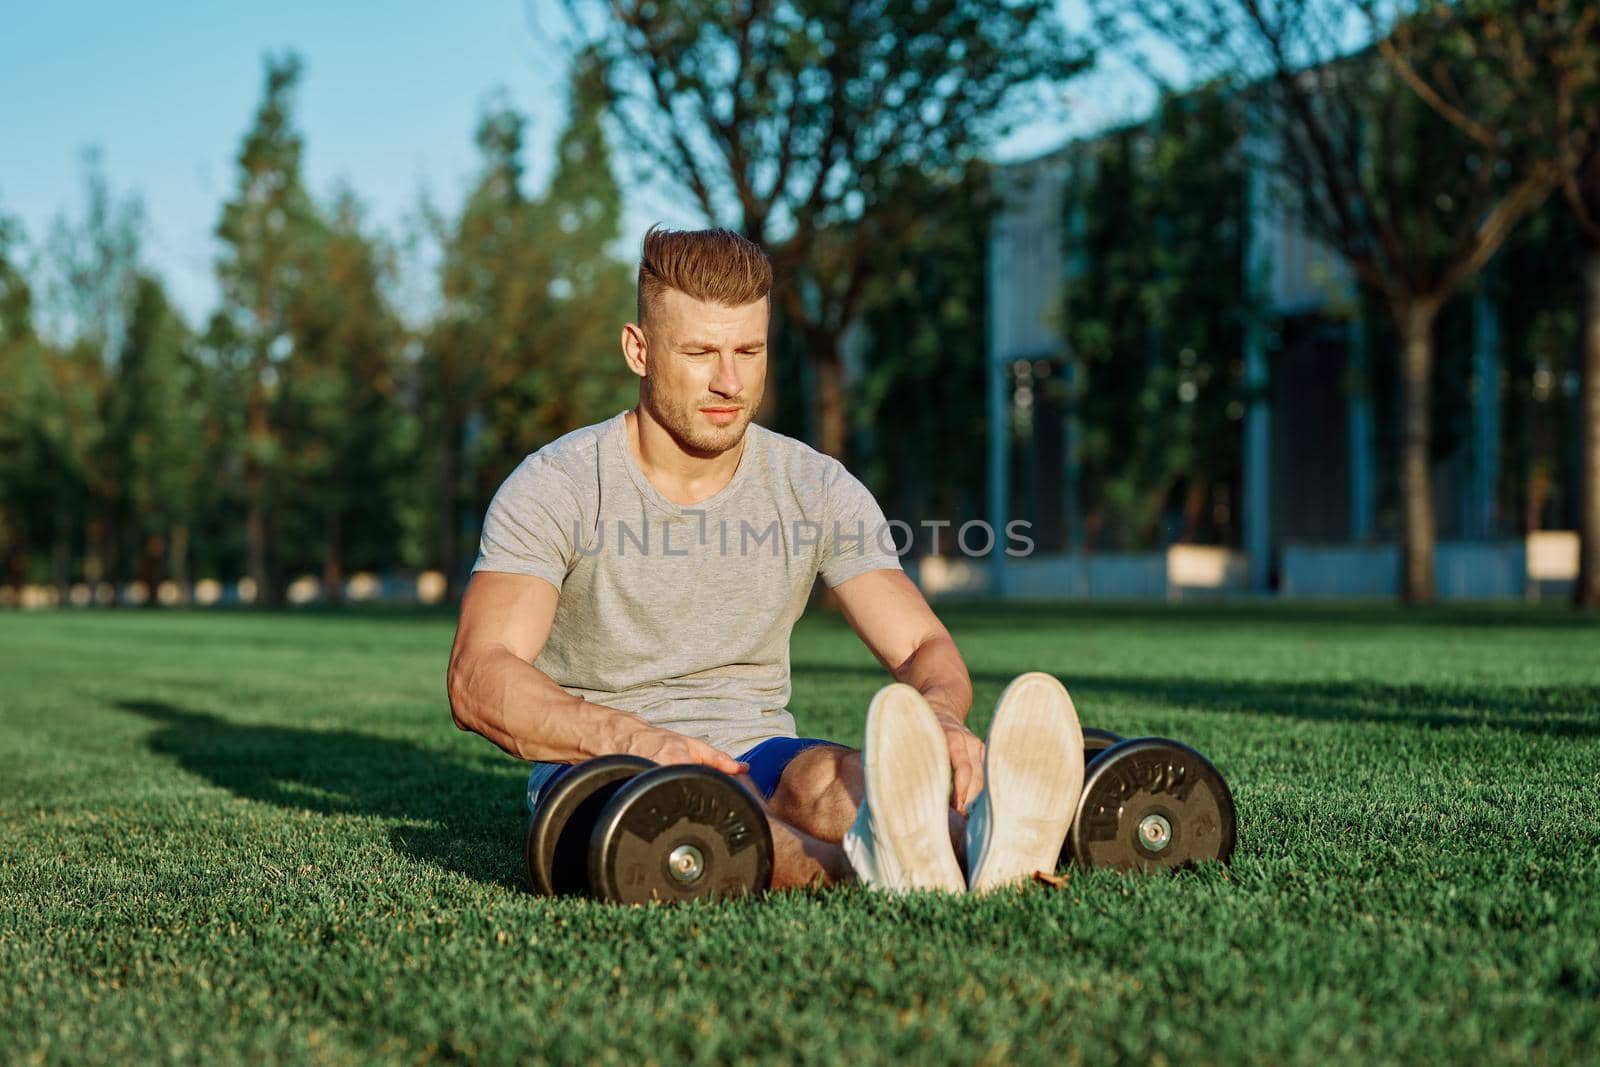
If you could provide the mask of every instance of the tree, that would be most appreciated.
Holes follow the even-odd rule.
[[[84,156],[84,208],[82,218],[56,217],[46,244],[44,321],[51,341],[50,369],[59,387],[59,444],[72,459],[66,468],[80,473],[81,485],[68,479],[61,483],[55,502],[59,538],[81,529],[84,576],[91,581],[110,579],[120,590],[128,571],[121,551],[126,514],[116,473],[109,464],[119,455],[120,445],[106,438],[105,406],[114,400],[109,385],[119,365],[138,286],[143,212],[138,200],[115,198],[103,173],[99,153],[91,150]],[[57,584],[65,586],[74,551],[64,540],[55,548]]]
[[[248,569],[247,518],[249,510],[245,477],[249,398],[255,384],[253,352],[234,318],[224,306],[214,310],[194,342],[194,397],[189,401],[200,414],[200,448],[170,474],[185,482],[195,497],[193,528],[182,531],[185,552],[175,554],[175,564],[198,578],[220,579],[244,574]]]
[[[500,379],[491,379],[491,398],[497,402],[486,421],[485,457],[492,463],[510,463],[560,434],[618,410],[632,401],[637,383],[621,359],[617,343],[621,324],[633,316],[634,280],[632,270],[609,253],[621,233],[622,195],[612,171],[610,152],[602,126],[606,99],[601,69],[594,56],[577,56],[570,78],[568,120],[557,141],[554,170],[544,195],[528,203],[529,238],[537,261],[529,265],[542,285],[535,294],[539,307],[526,359]]]
[[[246,526],[247,568],[260,596],[270,603],[277,599],[279,576],[269,573],[268,540],[274,513],[280,442],[271,416],[274,392],[292,345],[288,321],[290,308],[304,290],[306,247],[319,239],[323,223],[301,179],[302,139],[293,122],[293,93],[302,71],[299,58],[291,54],[266,58],[263,97],[237,156],[237,182],[234,196],[224,204],[216,232],[223,248],[216,265],[225,313],[233,322],[233,332],[247,352],[247,384],[243,474],[247,504]]]
[[[1600,109],[1594,108],[1592,97],[1588,112],[1591,134],[1580,163],[1574,158],[1563,174],[1563,191],[1578,222],[1585,249],[1583,265],[1584,303],[1582,317],[1582,366],[1580,374],[1580,441],[1581,457],[1580,568],[1574,595],[1575,604],[1589,609],[1600,608]]]
[[[184,478],[187,458],[201,451],[201,417],[194,403],[197,369],[192,356],[188,331],[157,278],[142,272],[137,276],[115,367],[108,382],[102,414],[101,467],[105,475],[99,494],[109,512],[117,580],[136,575],[153,589],[164,576],[186,577],[187,528],[193,516],[197,479]]]
[[[1523,159],[1515,143],[1475,141],[1441,118],[1372,49],[1361,47],[1362,0],[1164,0],[1130,9],[1099,6],[1104,26],[1121,40],[1130,40],[1129,22],[1177,48],[1192,71],[1225,79],[1239,88],[1259,129],[1257,165],[1271,170],[1279,193],[1292,201],[1308,231],[1343,257],[1362,284],[1379,293],[1399,336],[1401,410],[1402,600],[1415,603],[1435,599],[1435,520],[1431,481],[1431,388],[1435,362],[1434,325],[1444,301],[1480,271],[1523,217],[1539,206],[1557,184],[1553,168]],[[1404,33],[1389,37],[1392,47],[1408,51],[1412,66],[1428,65],[1448,72],[1470,114],[1495,114],[1504,104],[1504,86],[1471,70],[1470,59],[1449,49],[1451,27],[1427,10],[1403,17]]]
[[[957,176],[1021,113],[1022,91],[1067,78],[1085,66],[1085,56],[1068,45],[1050,0],[937,0],[911,5],[893,0],[757,0],[733,5],[714,0],[612,0],[602,5],[566,0],[575,27],[595,26],[588,40],[602,66],[614,116],[649,178],[666,177],[686,190],[707,220],[742,232],[765,247],[773,260],[784,314],[815,369],[819,447],[843,457],[848,433],[843,371],[843,336],[860,312],[871,261],[893,256],[898,234],[912,223],[906,185],[919,174]],[[821,236],[828,228],[871,216],[879,224],[853,228],[853,242],[823,249]]]
[[[1088,498],[1095,502],[1085,519],[1085,539],[1142,546],[1162,541],[1162,523],[1177,498],[1178,540],[1195,540],[1208,522],[1210,501],[1238,483],[1241,311],[1249,301],[1243,285],[1244,160],[1238,110],[1217,86],[1166,96],[1152,121],[1109,134],[1089,149],[1087,173],[1069,192],[1068,212],[1081,217],[1081,231],[1074,226],[1066,254],[1078,265],[1065,290],[1065,332],[1081,382],[1075,390],[1084,426],[1083,457]]]
[[[290,355],[283,361],[277,415],[284,471],[295,487],[294,499],[281,502],[281,522],[308,558],[319,545],[324,597],[340,603],[352,547],[359,563],[370,566],[388,562],[399,535],[399,492],[414,449],[412,419],[402,406],[400,392],[403,329],[383,290],[391,266],[379,239],[365,231],[360,203],[348,189],[335,198],[328,226],[308,238],[302,254],[306,285],[285,310]],[[311,558],[293,559],[295,566],[310,565]]]
[[[61,215],[53,221],[45,252],[47,329],[61,342],[80,344],[96,351],[107,366],[116,365],[124,328],[138,284],[140,243],[144,222],[142,205],[135,199],[118,200],[109,186],[98,149],[84,152],[84,214],[80,221]]]
[[[891,517],[945,519],[958,528],[964,519],[980,517],[985,465],[987,344],[985,257],[994,204],[987,169],[979,167],[953,185],[940,177],[911,176],[902,185],[916,220],[893,241],[868,241],[873,255],[861,301],[860,386],[850,393],[849,421],[865,444],[860,472]],[[844,228],[821,236],[819,240],[848,246],[855,234]],[[866,213],[858,225],[873,226],[872,216]]]
[[[1488,109],[1443,68],[1413,61],[1410,22],[1400,21],[1392,38],[1380,38],[1379,48],[1398,76],[1434,110],[1476,144],[1492,150],[1510,140],[1517,142],[1527,164],[1554,169],[1584,249],[1580,374],[1580,568],[1573,599],[1579,607],[1600,608],[1600,8],[1558,0],[1521,3],[1510,0],[1471,0],[1465,3],[1418,0],[1415,6],[1447,30],[1446,44],[1453,52],[1472,58],[1474,79],[1499,87],[1499,98]],[[1365,9],[1374,24],[1383,13],[1370,2]]]
[[[468,427],[481,417],[491,366],[509,364],[519,344],[519,333],[531,320],[528,279],[519,261],[527,246],[521,226],[525,211],[522,156],[525,119],[503,104],[490,109],[481,117],[475,137],[482,157],[480,176],[457,219],[442,236],[443,256],[440,272],[441,305],[428,330],[420,372],[425,432],[436,466],[437,564],[450,580],[450,595],[457,595],[462,515],[469,498],[464,489],[472,444],[468,438]]]
[[[19,262],[23,242],[20,227],[13,219],[0,214],[0,380],[7,384],[0,392],[0,549],[4,550],[5,581],[18,587],[30,580],[29,567],[32,546],[48,543],[55,535],[48,474],[55,450],[47,429],[48,392],[44,348],[36,332],[34,295]]]
[[[600,120],[605,102],[595,62],[580,55],[573,65],[568,122],[558,141],[551,183],[542,196],[532,199],[523,190],[524,117],[503,103],[491,107],[481,119],[476,136],[482,158],[480,177],[454,223],[442,225],[441,307],[427,330],[420,372],[428,448],[438,461],[435,491],[436,555],[454,594],[458,589],[464,515],[481,515],[495,487],[514,463],[558,435],[614,412],[627,402],[633,380],[617,353],[617,332],[631,314],[630,273],[607,251],[619,234],[621,202]]]

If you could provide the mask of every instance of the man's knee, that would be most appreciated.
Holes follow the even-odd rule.
[[[784,770],[772,798],[772,810],[802,814],[811,812],[820,805],[832,807],[842,804],[859,805],[863,787],[860,751],[833,745],[826,745],[806,750],[795,757]]]

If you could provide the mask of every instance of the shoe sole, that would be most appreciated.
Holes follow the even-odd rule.
[[[954,853],[949,826],[951,768],[945,736],[920,692],[907,685],[898,682],[880,689],[868,709],[863,768],[875,832],[876,850],[892,849],[903,884],[893,887],[900,890],[932,889],[963,893],[967,886]]]
[[[1038,872],[1054,872],[1081,793],[1085,772],[1081,726],[1070,695],[1056,677],[1034,671],[1012,680],[999,699],[985,749],[985,784],[991,835],[972,877],[971,891],[984,892],[1026,880]]]

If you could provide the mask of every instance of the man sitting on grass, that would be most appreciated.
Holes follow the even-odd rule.
[[[489,508],[450,659],[447,688],[456,724],[535,764],[527,784],[530,809],[573,763],[624,752],[665,764],[697,762],[736,776],[766,806],[775,842],[775,888],[859,880],[888,889],[987,890],[1053,869],[1083,780],[1082,735],[1070,697],[1055,678],[1035,672],[1013,680],[997,704],[986,748],[964,724],[972,698],[969,674],[951,637],[900,567],[882,512],[870,493],[837,460],[753,423],[766,378],[772,267],[759,247],[730,231],[652,231],[645,237],[638,277],[637,322],[622,327],[622,355],[640,382],[638,407],[565,435],[525,458],[498,490]],[[790,712],[789,640],[818,574],[833,591],[848,623],[895,679],[872,698],[863,751],[798,735]]]

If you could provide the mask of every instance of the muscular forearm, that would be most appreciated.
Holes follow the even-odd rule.
[[[964,722],[972,702],[972,691],[968,671],[952,638],[945,634],[922,641],[910,656],[893,671],[895,679],[919,690],[936,714]]]
[[[635,735],[653,729],[632,715],[570,695],[546,675],[505,648],[493,648],[464,656],[451,663],[447,684],[454,718],[458,727],[478,733],[511,754],[524,759],[571,763],[599,755],[627,752]]]

